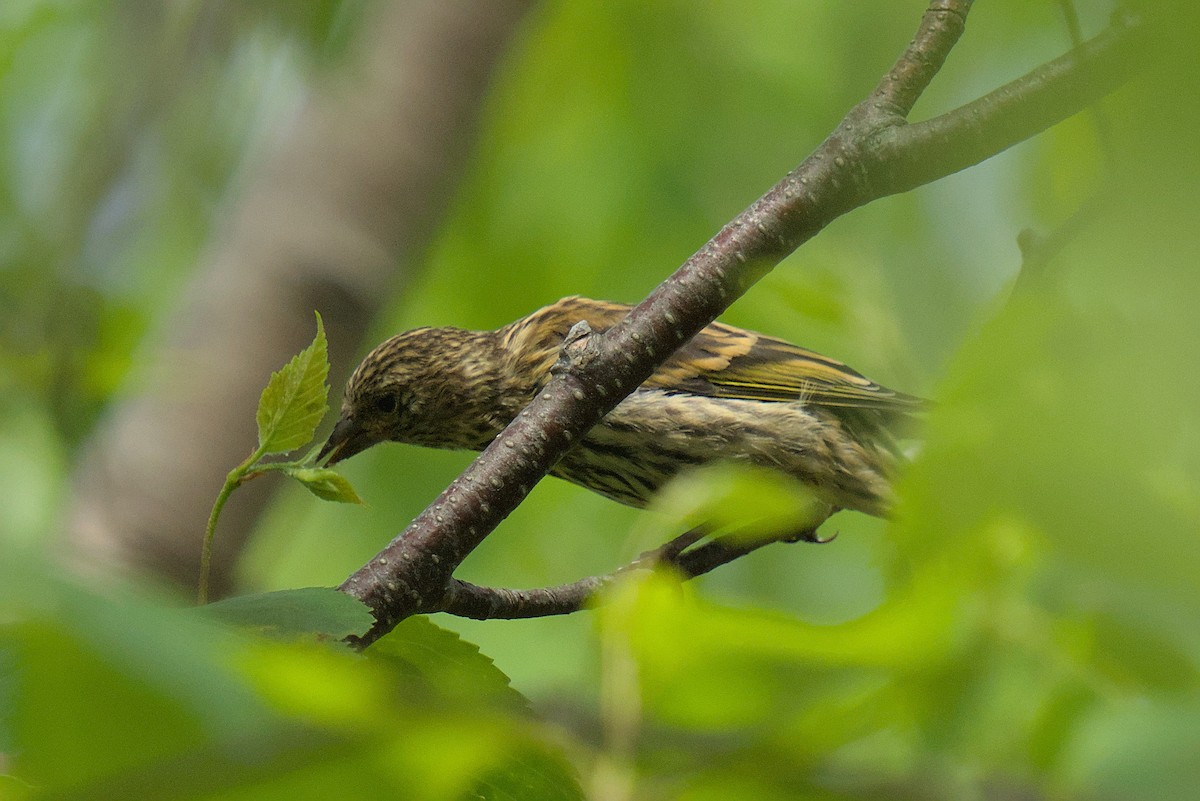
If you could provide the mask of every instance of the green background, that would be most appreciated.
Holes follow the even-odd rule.
[[[902,482],[899,518],[888,524],[847,512],[826,525],[840,534],[831,545],[773,546],[677,591],[658,579],[619,589],[603,612],[527,621],[412,620],[366,661],[322,646],[230,628],[177,609],[178,597],[140,586],[97,592],[49,567],[75,457],[106,405],[120,400],[146,334],[161,324],[246,169],[310,83],[339,66],[363,6],[355,2],[258,3],[226,9],[224,47],[187,74],[167,75],[171,93],[149,98],[120,15],[106,4],[7,2],[0,8],[0,430],[0,776],[0,796],[318,798],[348,786],[382,797],[573,797],[718,798],[1191,798],[1200,775],[1200,587],[1200,344],[1194,88],[1200,69],[1185,43],[1155,32],[1138,80],[1089,112],[962,174],[848,214],[787,260],[724,315],[727,321],[791,340],[844,360],[884,384],[936,399],[920,454]],[[415,324],[495,327],[570,293],[633,303],[809,152],[878,79],[911,37],[923,3],[628,2],[537,5],[496,76],[466,173],[416,284],[394,302],[359,349]],[[344,465],[366,507],[322,504],[297,485],[279,493],[239,569],[244,591],[335,585],[387,543],[471,458],[395,445],[374,449]],[[669,515],[631,511],[551,478],[465,562],[459,577],[494,586],[542,586],[607,571],[679,530]],[[1070,46],[1059,2],[983,3],[912,119],[934,116],[1021,74]],[[1015,290],[1021,229],[1051,232],[1085,203],[1096,207],[1062,252]],[[188,37],[191,5],[157,14],[162,54]],[[1150,5],[1178,31],[1200,23],[1191,6]],[[1108,3],[1079,3],[1085,34],[1106,25]],[[716,490],[702,477],[679,489],[678,503],[699,505]],[[745,482],[743,503],[769,504],[770,492]]]

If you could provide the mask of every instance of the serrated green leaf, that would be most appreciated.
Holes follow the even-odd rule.
[[[400,665],[424,686],[448,698],[524,706],[526,701],[510,684],[509,679],[478,646],[464,639],[458,633],[442,628],[423,616],[414,616],[403,621],[368,650],[369,657]]]
[[[310,441],[327,410],[328,386],[325,382],[328,374],[327,343],[321,318],[317,313],[317,332],[313,342],[279,371],[273,374],[260,399],[256,417],[257,421],[260,447],[265,453],[282,453],[298,448]]]
[[[327,468],[297,468],[284,471],[290,476],[298,480],[313,494],[325,500],[346,503],[362,504],[363,502],[346,478],[335,471]]]
[[[471,790],[461,797],[486,799],[492,801],[582,801],[585,797],[577,775],[568,761],[561,755],[543,747],[534,746],[516,750],[513,754],[491,769],[483,773],[475,782]]]
[[[369,610],[362,602],[333,588],[309,587],[228,598],[199,608],[205,614],[212,614],[227,622],[256,628],[283,635],[323,634],[336,639],[365,633],[374,621]]]

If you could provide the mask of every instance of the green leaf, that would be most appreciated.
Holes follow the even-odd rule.
[[[1097,616],[1092,625],[1093,644],[1090,659],[1107,679],[1132,692],[1158,691],[1183,693],[1195,688],[1199,678],[1195,662],[1181,642],[1173,641],[1147,624],[1139,626],[1110,614]],[[1081,661],[1090,657],[1083,654]]]
[[[345,477],[330,468],[295,468],[286,470],[286,474],[298,480],[313,494],[325,500],[346,503],[362,504],[363,502]]]
[[[577,776],[569,762],[560,755],[543,747],[528,747],[523,749],[515,749],[513,754],[498,765],[482,774],[468,793],[461,797],[486,799],[491,801],[581,801],[585,797]]]
[[[33,787],[29,784],[9,775],[0,775],[0,797],[14,801],[20,801],[33,798]]]
[[[371,659],[380,659],[401,667],[412,676],[414,687],[421,687],[447,698],[524,707],[524,697],[511,686],[508,677],[474,644],[462,638],[455,632],[442,628],[423,616],[414,616],[403,621],[367,651]]]
[[[273,374],[260,399],[256,417],[257,421],[260,447],[264,453],[280,453],[290,451],[309,442],[327,410],[328,386],[325,382],[328,372],[327,343],[321,318],[317,313],[317,332],[313,342],[279,371]]]
[[[878,722],[888,686],[879,684],[880,675],[919,675],[938,670],[957,655],[962,644],[954,636],[963,624],[955,578],[932,568],[871,613],[839,626],[816,625],[770,610],[738,608],[712,603],[698,596],[694,587],[663,573],[632,574],[608,589],[595,614],[601,638],[627,650],[635,665],[643,710],[674,725],[701,730],[726,730],[769,718],[777,721],[792,718],[794,725],[824,729],[823,743],[860,736]]]
[[[363,801],[403,798],[415,801],[445,801],[480,797],[502,801],[581,798],[558,736],[514,704],[481,704],[481,692],[430,693],[428,682],[412,681],[416,664],[465,664],[446,679],[484,676],[491,663],[457,638],[428,623],[410,628],[411,660],[370,659],[324,643],[296,639],[283,642],[213,620],[212,612],[265,600],[249,599],[197,609],[179,609],[173,602],[107,587],[101,595],[31,561],[0,560],[0,775],[0,798],[93,801],[336,797],[366,774],[372,781],[355,797]],[[332,590],[312,589],[274,595],[298,599],[296,615],[309,619],[337,594]],[[477,682],[519,698],[493,666],[498,682]],[[287,604],[270,610],[286,620]]]
[[[687,526],[703,526],[712,533],[740,533],[752,537],[766,534],[800,532],[823,521],[830,507],[807,486],[784,473],[756,466],[726,462],[708,465],[685,472],[668,484],[654,499],[652,508],[664,515],[667,521],[676,521]]]
[[[244,635],[201,618],[113,588],[104,596],[74,585],[45,566],[26,561],[19,571],[0,569],[0,615],[8,625],[0,626],[0,688],[0,727],[14,775],[40,787],[36,797],[68,798],[55,790],[98,782],[120,774],[143,775],[152,766],[190,752],[216,732],[263,731],[266,709],[230,668],[228,656],[243,646]],[[68,797],[96,799],[115,796],[81,792]]]
[[[277,635],[323,634],[336,639],[365,633],[373,623],[373,617],[365,605],[356,599],[333,588],[310,587],[234,597],[200,607],[204,614],[212,614],[226,622],[255,628]]]

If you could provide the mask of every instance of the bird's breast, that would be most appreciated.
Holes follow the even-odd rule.
[[[716,398],[654,390],[638,390],[616,407],[551,472],[628,505],[643,506],[663,484],[688,467],[718,461],[746,462],[781,470],[824,492],[840,505],[873,512],[887,491],[886,471],[876,451],[852,439],[837,421],[805,408],[802,404]]]

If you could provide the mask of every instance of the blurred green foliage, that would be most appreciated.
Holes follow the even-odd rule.
[[[1102,106],[972,170],[840,219],[739,301],[725,319],[831,353],[887,384],[937,399],[893,524],[843,514],[826,526],[841,533],[831,545],[775,545],[682,589],[659,577],[616,588],[600,613],[531,621],[411,620],[361,658],[293,634],[281,640],[186,612],[144,587],[99,593],[59,577],[43,561],[76,448],[136,363],[139,342],[163,322],[238,173],[307,82],[336,67],[359,3],[6,3],[0,12],[0,486],[0,796],[106,798],[414,797],[571,798],[581,795],[726,799],[1010,798],[1191,799],[1200,780],[1200,587],[1200,344],[1194,88],[1200,65],[1187,37],[1156,37],[1157,62]],[[377,325],[377,338],[415,324],[499,325],[568,293],[635,301],[804,155],[874,83],[909,38],[923,4],[621,2],[537,6],[496,81],[467,177],[431,254],[425,278]],[[298,487],[282,492],[242,569],[247,590],[338,584],[443,488],[470,456],[391,446],[357,456],[345,469],[369,504],[365,509],[320,504]],[[463,566],[461,577],[493,585],[542,586],[606,571],[652,546],[682,521],[627,509],[549,480]],[[915,117],[933,116],[1062,52],[1068,39],[1057,1],[983,3]],[[1052,230],[1097,192],[1101,200],[1077,234],[1014,294],[1020,229]],[[675,491],[677,515],[729,490],[697,480]],[[1200,22],[1189,4],[1145,4],[1183,31]],[[741,508],[770,509],[777,492],[737,480]],[[1085,33],[1104,26],[1109,3],[1079,2]],[[313,612],[297,612],[301,631],[324,630]]]
[[[14,791],[58,799],[205,798],[340,798],[352,786],[360,797],[432,799],[467,797],[554,799],[579,797],[571,770],[553,746],[552,732],[532,719],[506,678],[474,646],[420,618],[401,625],[365,659],[337,646],[298,638],[270,639],[214,622],[213,616],[175,608],[143,595],[96,596],[58,581],[49,569],[30,563],[19,573],[7,565],[1,571],[0,612],[6,620],[3,679],[6,703],[0,746],[23,783],[12,782]],[[296,593],[289,594],[293,613],[299,620],[328,619],[328,608]]]

